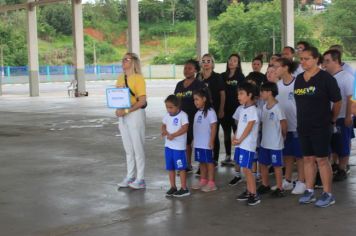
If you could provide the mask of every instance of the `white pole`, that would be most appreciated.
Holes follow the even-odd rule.
[[[4,67],[3,52],[3,45],[0,45],[0,49],[1,65],[1,69],[0,84],[0,97],[2,94],[2,81],[4,77]]]

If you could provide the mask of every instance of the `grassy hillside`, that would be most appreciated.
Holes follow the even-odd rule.
[[[141,56],[144,63],[153,63],[155,57],[170,57],[188,50],[190,53],[195,46],[195,22],[177,23],[174,27],[167,23],[155,24],[140,24],[141,50]],[[106,27],[98,28],[88,27],[84,29],[85,39],[85,56],[86,64],[93,64],[94,52],[94,43],[95,45],[97,63],[104,64],[108,64],[118,62],[126,51],[127,38],[125,28],[119,25],[114,32],[114,27]],[[50,41],[43,40],[39,40],[40,64],[70,64],[72,60],[73,50],[72,36],[58,36],[50,39]],[[164,63],[161,59],[160,63]]]

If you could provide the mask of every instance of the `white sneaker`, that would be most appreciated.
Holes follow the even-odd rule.
[[[135,189],[142,189],[146,188],[146,185],[144,180],[142,178],[141,180],[137,179],[133,182],[128,184],[129,187]]]
[[[291,193],[294,194],[303,194],[306,189],[306,187],[305,183],[301,182],[302,181],[297,181],[295,186]]]
[[[294,187],[292,182],[288,182],[287,180],[283,179],[282,186],[283,189],[289,191],[293,189]]]
[[[130,178],[126,177],[123,181],[117,184],[118,187],[121,188],[126,188],[130,186],[128,185],[135,181],[135,178]]]

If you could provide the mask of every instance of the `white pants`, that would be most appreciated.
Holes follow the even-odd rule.
[[[137,179],[144,179],[145,157],[144,147],[145,135],[145,125],[146,115],[144,109],[139,109],[135,111],[128,114],[123,117],[119,117],[119,122],[118,126],[122,137],[123,143],[124,148],[126,153],[127,169],[127,178],[134,178],[137,170]]]

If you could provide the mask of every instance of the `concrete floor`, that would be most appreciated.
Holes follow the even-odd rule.
[[[168,199],[163,195],[169,187],[168,177],[164,168],[163,141],[159,138],[161,117],[164,111],[163,98],[173,91],[176,81],[148,81],[149,106],[147,110],[147,125],[146,150],[147,156],[146,175],[147,189],[138,191],[127,189],[118,191],[116,185],[126,174],[124,154],[113,111],[105,108],[104,88],[112,85],[113,81],[88,84],[89,97],[79,98],[65,98],[65,84],[41,84],[42,97],[30,98],[26,95],[27,85],[3,86],[4,95],[0,99],[0,236],[35,235],[79,235],[83,236],[130,235],[298,235],[356,235],[356,158],[351,158],[352,172],[347,181],[334,184],[334,190],[337,202],[334,206],[324,209],[317,208],[312,205],[299,206],[297,196],[289,195],[282,199],[273,199],[268,196],[263,196],[261,204],[252,208],[235,200],[235,196],[244,190],[244,182],[230,188],[227,184],[233,173],[233,168],[219,167],[217,175],[218,191],[210,193],[193,191],[191,196],[183,199]],[[193,176],[189,176],[189,183],[198,180]],[[225,155],[222,150],[221,159]]]

